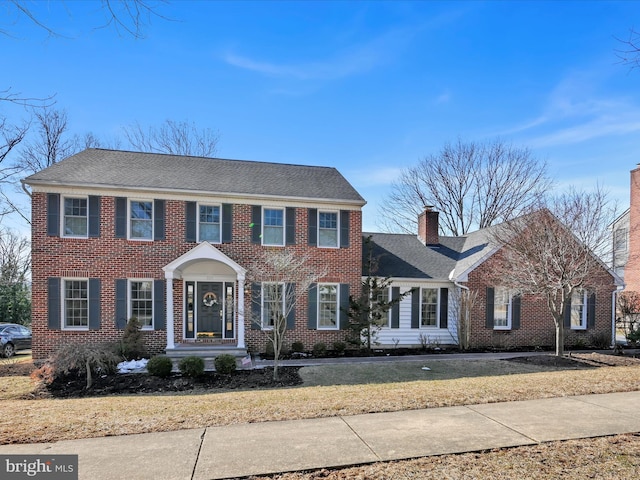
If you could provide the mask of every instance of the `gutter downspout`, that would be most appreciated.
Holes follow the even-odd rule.
[[[616,309],[617,297],[619,293],[624,289],[625,285],[618,285],[614,291],[612,291],[612,337],[611,346],[614,350],[617,346],[616,335]]]

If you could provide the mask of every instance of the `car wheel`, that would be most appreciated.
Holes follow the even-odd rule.
[[[4,346],[2,353],[5,358],[9,358],[13,356],[15,352],[14,344],[8,343]]]

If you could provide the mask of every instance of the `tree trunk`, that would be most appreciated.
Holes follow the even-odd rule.
[[[555,352],[556,356],[560,357],[564,355],[564,325],[562,321],[556,321],[556,348]]]

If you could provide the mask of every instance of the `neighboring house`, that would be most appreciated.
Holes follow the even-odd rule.
[[[246,278],[247,267],[266,250],[286,247],[309,256],[313,264],[326,274],[297,307],[286,339],[301,342],[310,348],[318,341],[330,345],[343,338],[347,319],[341,308],[347,306],[349,293],[358,294],[361,276],[361,209],[366,202],[335,168],[331,168],[94,149],[88,149],[24,179],[32,191],[32,318],[34,359],[44,359],[63,343],[119,340],[127,320],[135,315],[142,323],[148,347],[152,353],[203,353],[195,348],[225,349],[236,353],[265,350],[266,338],[260,327],[268,327],[268,320],[253,317],[252,297],[268,303],[259,284],[252,285]]]
[[[330,347],[346,338],[348,296],[359,296],[363,274],[363,240],[369,236],[378,268],[375,275],[393,278],[387,294],[392,298],[411,290],[392,310],[378,337],[381,347],[457,345],[459,293],[467,288],[478,295],[470,316],[471,347],[553,346],[554,326],[545,302],[538,298],[516,297],[487,279],[498,248],[491,245],[489,228],[458,237],[439,237],[438,212],[428,210],[419,216],[418,235],[362,233],[362,208],[366,202],[336,169],[332,168],[95,149],[85,150],[23,180],[32,190],[32,320],[34,360],[43,360],[63,343],[113,341],[121,338],[125,324],[132,316],[140,319],[149,351],[172,355],[265,352],[267,340],[262,330],[270,328],[269,312],[276,308],[269,292],[278,291],[274,284],[256,284],[246,277],[248,268],[262,253],[286,248],[307,257],[325,275],[304,294],[288,321],[287,343],[298,341],[310,350],[319,341]],[[593,334],[611,334],[613,293],[617,282],[603,265],[602,288],[597,297],[590,291],[577,295],[567,316],[567,345],[587,343]],[[287,283],[279,288],[296,288]]]
[[[612,234],[611,240],[612,242],[612,247],[611,268],[620,278],[624,280],[625,270],[629,257],[630,216],[630,209],[628,209],[615,219],[610,226]]]
[[[500,249],[491,243],[491,227],[457,237],[438,236],[438,212],[428,210],[419,216],[418,235],[365,233],[365,238],[369,236],[373,257],[378,260],[376,275],[393,279],[388,298],[397,298],[401,293],[412,291],[389,313],[389,321],[378,333],[379,345],[422,346],[458,345],[459,300],[461,291],[468,289],[476,296],[470,315],[470,348],[507,348],[553,346],[555,342],[554,324],[545,300],[531,295],[515,296],[500,285],[490,281],[492,266]],[[611,337],[613,325],[612,294],[622,282],[602,264],[602,285],[598,292],[576,292],[565,316],[566,345],[589,345],[594,338]]]

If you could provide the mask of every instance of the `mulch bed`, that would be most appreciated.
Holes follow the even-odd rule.
[[[227,375],[219,374],[215,372],[206,372],[201,376],[194,378],[185,377],[179,374],[173,374],[166,378],[155,377],[144,373],[119,374],[94,376],[91,388],[86,389],[86,376],[70,375],[55,379],[47,388],[50,395],[57,398],[67,398],[97,396],[120,394],[139,394],[210,391],[215,390],[241,390],[289,387],[303,384],[298,372],[300,367],[279,367],[279,380],[273,380],[273,372],[272,368],[248,370],[239,370]]]

